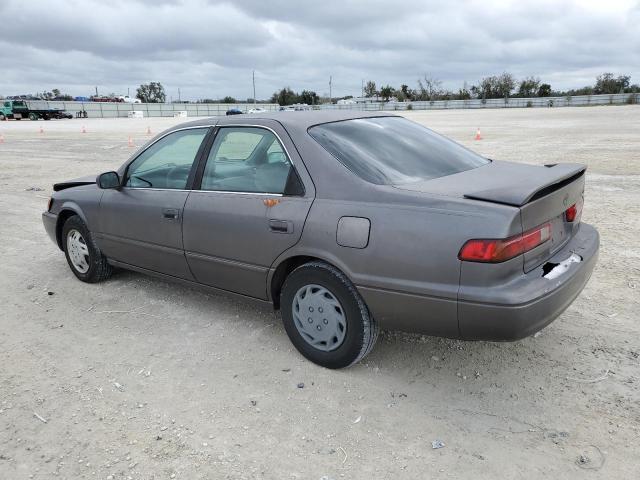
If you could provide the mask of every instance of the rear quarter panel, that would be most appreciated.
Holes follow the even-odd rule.
[[[421,195],[418,201],[413,197],[410,202],[358,202],[329,199],[316,199],[309,213],[301,240],[294,248],[287,252],[287,256],[308,255],[324,259],[342,270],[356,286],[382,328],[418,332],[450,337],[458,337],[457,306],[460,272],[460,262],[456,256],[466,240],[487,235],[496,236],[507,235],[520,228],[519,209],[502,206],[478,209],[478,202],[443,199],[426,199]],[[365,249],[340,246],[336,239],[338,223],[342,216],[364,217],[371,221],[369,241]]]

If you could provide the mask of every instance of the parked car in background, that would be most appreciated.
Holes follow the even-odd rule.
[[[238,108],[231,108],[226,111],[226,116],[235,115],[243,114],[243,112]]]
[[[138,98],[134,97],[127,96],[129,95],[125,95],[123,96],[119,96],[118,99],[125,103],[138,104],[143,102]]]
[[[92,102],[111,103],[122,103],[123,101],[121,98],[117,97],[103,96],[99,96],[95,95],[90,97],[90,101]]]
[[[260,107],[256,107],[251,109],[247,112],[250,114],[261,113],[265,113],[268,111],[265,109]]]
[[[297,349],[308,359],[327,368],[343,368],[363,358],[374,345],[380,327],[462,339],[515,340],[535,333],[559,316],[581,292],[597,263],[599,232],[581,221],[586,166],[578,164],[533,165],[489,160],[410,120],[378,112],[320,111],[293,115],[271,114],[201,119],[164,131],[116,171],[56,184],[43,221],[47,233],[64,253],[72,273],[83,282],[99,282],[109,277],[116,266],[268,302],[280,309],[287,334]]]

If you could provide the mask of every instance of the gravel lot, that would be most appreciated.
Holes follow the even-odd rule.
[[[407,112],[408,116],[492,158],[535,163],[574,161],[589,165],[583,220],[598,227],[602,238],[600,261],[589,284],[575,303],[540,335],[513,343],[465,342],[386,332],[365,362],[343,371],[327,371],[304,360],[291,346],[278,317],[269,309],[190,289],[125,271],[98,285],[82,284],[70,273],[62,253],[48,239],[39,220],[53,182],[117,168],[131,153],[129,134],[137,146],[145,142],[147,125],[155,133],[180,121],[176,119],[77,120],[0,123],[0,206],[5,218],[0,227],[0,477],[4,479],[189,479],[554,478],[640,478],[640,387],[640,106],[582,108]],[[482,128],[483,141],[473,141],[476,128]],[[432,449],[434,440],[444,441],[444,448]]]

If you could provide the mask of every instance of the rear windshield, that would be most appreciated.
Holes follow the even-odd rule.
[[[387,184],[391,185],[404,184],[441,177],[475,168],[487,164],[488,160],[425,127],[401,117],[382,117],[355,119],[318,125],[310,128],[307,132],[323,147],[354,173],[363,179],[375,184]]]

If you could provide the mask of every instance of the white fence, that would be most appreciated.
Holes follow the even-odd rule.
[[[135,104],[111,102],[77,102],[55,101],[27,101],[31,109],[62,109],[74,115],[78,112],[86,111],[88,118],[115,118],[120,117],[127,118],[130,111],[142,111],[145,117],[172,117],[179,112],[186,111],[189,117],[225,115],[226,111],[232,108],[237,108],[246,113],[250,109],[254,108],[254,104],[233,104],[181,103],[143,103]],[[258,107],[271,111],[279,109],[278,104],[257,104]]]
[[[636,104],[640,104],[640,94],[630,94],[594,95],[574,96],[492,99],[450,100],[399,102],[372,102],[344,105],[326,104],[312,107],[316,109],[358,110],[369,111],[390,111],[409,110],[502,108],[555,107]],[[186,111],[189,117],[224,115],[229,108],[237,108],[246,113],[249,109],[254,108],[253,104],[159,103],[145,103],[139,104],[99,102],[27,101],[32,109],[54,108],[61,109],[73,114],[86,110],[88,118],[106,118],[127,117],[131,111],[142,111],[145,117],[173,117],[177,112]],[[278,104],[258,104],[259,107],[271,111],[278,111]]]
[[[640,94],[587,95],[583,96],[547,97],[493,99],[449,100],[402,102],[373,102],[343,105],[332,104],[320,105],[320,109],[352,109],[368,111],[391,110],[397,110],[464,109],[499,108],[554,107],[608,105],[619,105],[631,103],[640,103]]]

